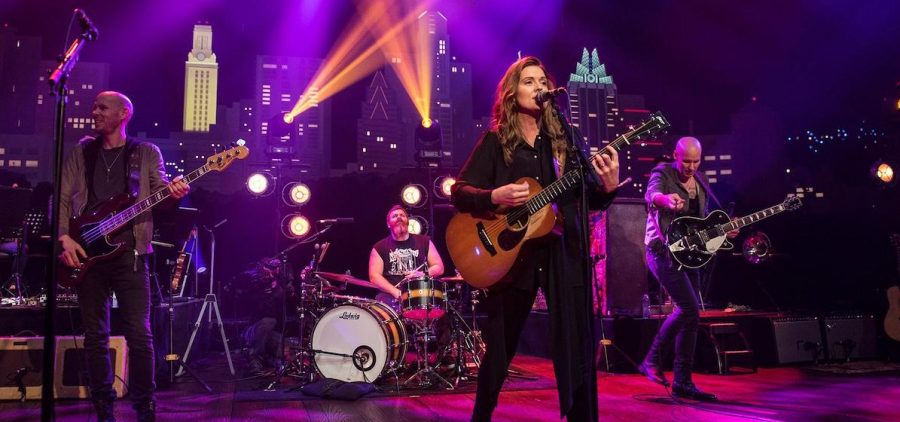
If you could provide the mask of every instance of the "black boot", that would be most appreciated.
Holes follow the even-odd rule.
[[[645,359],[638,367],[638,371],[651,381],[658,384],[668,387],[670,384],[661,368],[654,363]]]
[[[137,422],[155,422],[156,408],[156,402],[153,400],[143,401],[134,403],[133,407],[137,414]]]
[[[716,395],[702,391],[696,387],[696,385],[691,382],[687,382],[685,383],[675,383],[672,388],[673,395],[680,398],[686,398],[696,400],[698,401],[713,402],[718,400]]]
[[[97,417],[97,422],[115,422],[113,400],[105,400],[96,399],[92,400]]]

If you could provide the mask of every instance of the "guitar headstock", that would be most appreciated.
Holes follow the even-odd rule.
[[[228,167],[235,159],[245,159],[249,154],[249,149],[243,145],[238,145],[209,157],[206,160],[208,168],[211,170],[221,171]]]
[[[784,209],[790,211],[794,211],[802,206],[802,202],[800,197],[794,195],[790,195],[785,198],[781,205]]]
[[[627,144],[634,140],[650,134],[656,133],[669,127],[670,125],[666,118],[662,114],[662,113],[658,111],[650,116],[650,118],[642,122],[636,127],[622,136],[623,139]]]

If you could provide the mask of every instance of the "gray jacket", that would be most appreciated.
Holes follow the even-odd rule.
[[[100,148],[99,141],[94,138],[86,137],[75,146],[66,157],[62,170],[59,235],[69,234],[70,218],[83,214],[88,200],[87,166],[85,151],[95,151]],[[157,146],[150,143],[137,141],[130,138],[126,141],[128,182],[129,193],[140,201],[160,189],[164,188],[169,182],[165,172],[165,168],[162,156]],[[147,211],[134,218],[133,230],[135,241],[135,248],[138,254],[146,254],[152,252],[151,242],[153,230],[152,212]]]
[[[676,216],[674,211],[656,207],[651,201],[652,196],[657,193],[666,194],[677,193],[687,203],[689,195],[685,188],[680,184],[678,177],[678,171],[672,163],[662,163],[652,168],[645,195],[645,201],[648,205],[648,210],[644,243],[649,246],[656,239],[663,240],[670,224]],[[695,176],[699,182],[698,196],[700,201],[700,209],[704,215],[697,217],[703,217],[709,214],[709,193],[707,192],[708,182],[703,173],[696,171]]]

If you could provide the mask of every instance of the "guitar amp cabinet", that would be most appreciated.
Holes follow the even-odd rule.
[[[827,316],[822,320],[823,324],[825,355],[828,360],[868,359],[875,358],[877,354],[877,326],[873,315],[850,314],[852,315],[841,315]]]
[[[812,362],[824,358],[823,351],[824,344],[820,329],[820,321],[819,317],[803,316],[791,316],[787,317],[770,317],[758,318],[753,321],[751,331],[751,344],[759,364],[770,365]]]

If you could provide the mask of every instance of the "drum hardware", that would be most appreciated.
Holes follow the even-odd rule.
[[[303,283],[310,274],[317,274],[318,267],[325,255],[330,245],[329,241],[322,244],[315,244],[314,252],[310,263],[301,271],[300,278],[301,285],[299,290],[300,300],[296,310],[298,314],[298,328],[301,345],[296,354],[281,366],[270,383],[263,390],[268,391],[275,391],[275,387],[279,380],[290,371],[296,371],[296,376],[302,380],[301,386],[306,383],[313,382],[314,372],[311,367],[312,358],[304,347],[304,343],[306,328],[306,313],[309,312],[315,315],[321,314],[325,309],[324,299],[327,291],[336,291],[326,280],[317,277],[313,288],[308,290]],[[299,246],[313,242],[333,227],[328,225],[312,235],[289,246],[277,254],[284,266],[281,272],[281,277],[288,277],[287,271],[287,253]],[[310,300],[314,301],[312,309],[307,309]],[[309,290],[313,292],[311,297],[306,294]],[[283,342],[280,349],[283,350]]]

